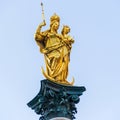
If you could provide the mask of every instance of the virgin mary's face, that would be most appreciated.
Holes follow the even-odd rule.
[[[59,26],[59,21],[58,23],[57,21],[53,23],[52,28],[52,29],[57,30],[58,30]]]

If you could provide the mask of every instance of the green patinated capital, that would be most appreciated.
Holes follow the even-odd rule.
[[[36,112],[36,113],[41,115],[39,120],[49,120],[56,117],[63,117],[67,118],[71,120],[75,119],[75,113],[77,113],[77,109],[75,105],[75,104],[79,103],[80,99],[80,97],[83,93],[86,90],[84,86],[79,87],[75,86],[69,86],[58,84],[48,80],[42,80],[41,83],[41,88],[39,92],[36,96],[36,97],[31,100],[27,105]]]

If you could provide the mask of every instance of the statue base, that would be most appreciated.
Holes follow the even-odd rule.
[[[85,90],[86,90],[84,86],[79,87],[75,86],[71,86],[67,85],[59,84],[56,83],[46,79],[41,81],[41,88],[39,92],[36,96],[36,97],[31,100],[27,105],[37,113],[35,114],[40,114],[41,116],[39,120],[71,120],[75,119],[75,116],[74,116],[77,111],[75,104],[79,103],[80,99],[79,97],[82,95]],[[60,119],[63,118],[65,119]]]

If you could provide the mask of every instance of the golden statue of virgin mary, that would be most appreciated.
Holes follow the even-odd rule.
[[[63,28],[60,34],[57,32],[59,28],[60,22],[60,17],[56,14],[54,14],[50,19],[50,27],[49,29],[45,31],[41,31],[41,28],[46,25],[45,19],[42,23],[41,22],[37,29],[35,34],[35,38],[36,42],[40,48],[40,52],[44,54],[45,61],[46,67],[46,71],[42,68],[43,75],[49,80],[51,80],[55,82],[63,84],[72,85],[74,82],[74,78],[73,81],[71,83],[67,81],[68,71],[68,67],[70,60],[70,54],[72,46],[72,43],[74,43],[74,39],[67,34],[71,31],[70,30],[69,26],[63,26]]]

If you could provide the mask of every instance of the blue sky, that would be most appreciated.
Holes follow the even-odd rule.
[[[68,25],[71,27],[71,31],[70,35],[74,37],[75,41],[72,48],[70,65],[69,68],[69,75],[68,80],[71,81],[73,75],[75,79],[75,85],[81,86],[85,86],[87,90],[81,97],[81,102],[77,105],[78,111],[76,115],[76,120],[119,120],[120,118],[120,53],[120,0],[83,0],[85,1],[77,0],[43,0],[44,5],[45,17],[47,25],[43,30],[48,29],[49,27],[49,20],[50,16],[56,13],[61,17],[60,32],[63,25]],[[26,104],[39,92],[40,86],[40,80],[44,79],[40,69],[44,64],[44,60],[43,55],[39,53],[39,49],[35,42],[34,38],[34,34],[36,29],[40,22],[42,22],[41,15],[40,0],[33,1],[33,0],[5,0],[0,2],[0,82],[0,96],[1,94],[0,102],[0,120],[38,120],[39,116],[34,113]]]

